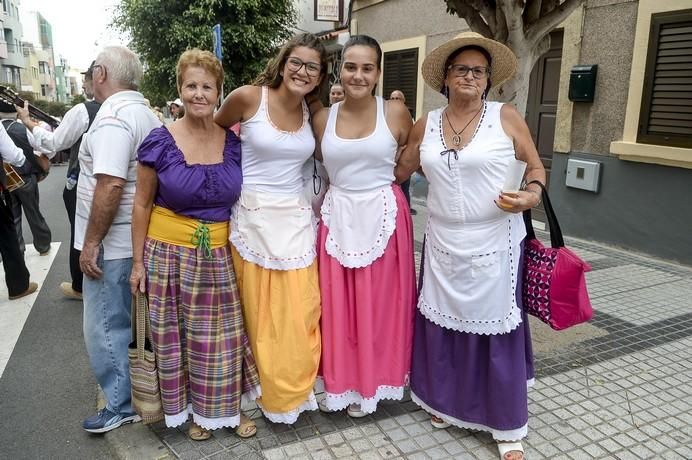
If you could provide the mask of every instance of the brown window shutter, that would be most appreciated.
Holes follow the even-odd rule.
[[[412,48],[384,53],[383,76],[383,96],[387,100],[392,91],[397,90],[402,91],[406,99],[406,104],[414,119],[416,115],[418,68],[418,48]]]
[[[652,144],[682,147],[692,147],[692,10],[687,10],[653,15],[647,58],[638,136],[638,142]]]

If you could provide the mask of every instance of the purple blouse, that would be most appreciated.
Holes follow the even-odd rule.
[[[231,208],[240,196],[242,180],[240,139],[230,129],[226,133],[222,162],[213,164],[187,164],[182,152],[178,147],[168,129],[162,126],[153,130],[141,144],[138,151],[138,160],[141,164],[155,169],[158,180],[158,187],[155,198],[155,204],[181,215],[210,222],[229,221]]]

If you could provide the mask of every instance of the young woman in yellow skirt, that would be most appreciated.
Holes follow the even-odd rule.
[[[257,402],[267,418],[274,423],[294,423],[302,411],[318,409],[313,390],[321,354],[320,321],[320,301],[315,242],[316,232],[311,205],[303,195],[302,166],[314,152],[315,144],[305,97],[318,94],[326,72],[326,52],[318,38],[310,34],[300,34],[285,44],[254,84],[235,89],[226,99],[214,119],[219,124],[227,128],[240,121],[243,181],[241,196],[232,213],[230,238],[233,248],[233,260],[240,292],[247,332],[259,371],[262,396]]]

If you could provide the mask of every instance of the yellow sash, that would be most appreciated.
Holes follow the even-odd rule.
[[[200,248],[204,250],[207,257],[211,257],[210,250],[222,247],[228,243],[229,231],[229,222],[205,223],[196,219],[179,215],[165,208],[158,206],[154,206],[151,213],[147,236],[153,239],[167,243],[190,248]]]

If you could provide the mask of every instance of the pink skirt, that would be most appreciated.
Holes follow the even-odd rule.
[[[376,410],[378,401],[385,399],[402,399],[411,366],[413,323],[416,297],[413,245],[413,229],[408,204],[399,186],[392,185],[397,205],[396,227],[390,238],[383,255],[368,266],[360,268],[347,268],[326,252],[325,243],[329,230],[321,221],[318,232],[318,262],[322,309],[321,323],[322,337],[322,352],[318,385],[323,384],[326,397],[323,404],[330,410],[340,410],[353,403],[360,403],[362,412],[371,413]]]

